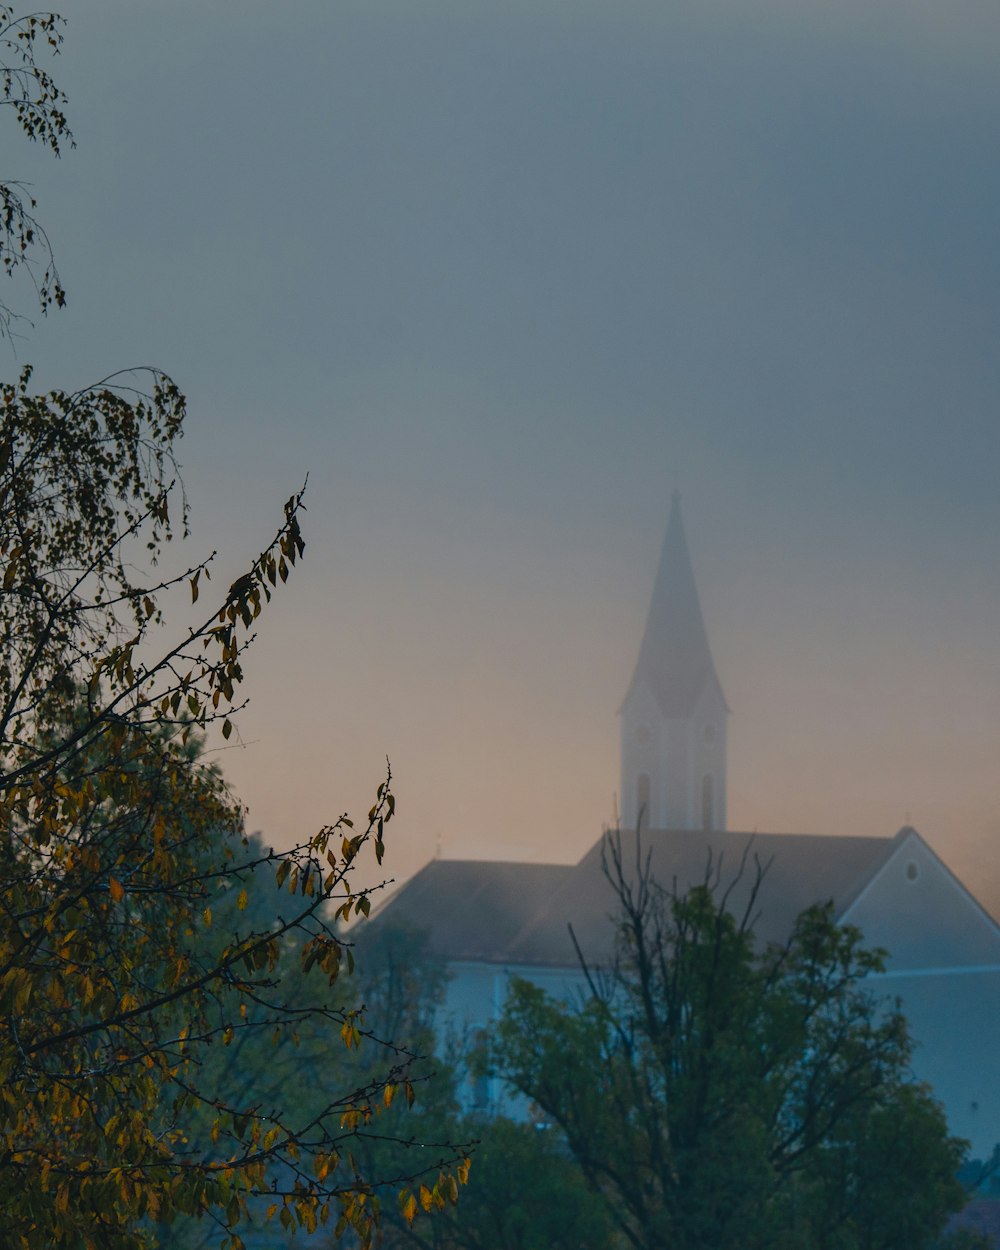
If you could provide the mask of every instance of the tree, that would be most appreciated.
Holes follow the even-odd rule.
[[[910,1046],[903,1018],[879,1004],[864,988],[864,977],[883,968],[883,953],[864,949],[859,931],[835,924],[830,906],[816,906],[801,914],[786,944],[758,949],[751,926],[764,871],[758,863],[749,905],[740,916],[729,912],[730,890],[718,895],[710,869],[704,883],[684,895],[659,887],[637,845],[635,870],[627,868],[621,835],[606,840],[604,865],[618,905],[614,959],[605,971],[586,969],[589,992],[583,1007],[575,1011],[526,981],[515,982],[494,1039],[492,1060],[501,1074],[564,1132],[570,1149],[623,1235],[640,1250],[716,1250],[784,1247],[865,1250],[928,1246],[965,1195],[955,1176],[966,1144],[948,1136],[941,1109],[909,1075]]]
[[[154,559],[170,534],[172,448],[184,409],[178,391],[159,377],[145,397],[104,386],[74,395],[32,396],[27,377],[3,389],[0,414],[0,614],[6,647],[0,662],[0,1057],[0,1179],[9,1236],[27,1246],[138,1245],[137,1220],[211,1211],[234,1232],[252,1195],[267,1190],[282,1221],[311,1227],[323,1218],[370,1235],[372,1186],[350,1159],[349,1141],[406,1082],[407,1055],[401,1054],[363,1085],[340,1088],[305,1120],[254,1096],[228,1101],[198,1080],[207,1049],[252,1033],[291,1039],[311,1016],[353,1048],[361,1039],[363,1020],[341,1001],[293,1002],[280,990],[289,963],[328,987],[351,962],[350,948],[333,924],[370,909],[368,890],[352,891],[348,877],[369,842],[379,863],[396,800],[384,782],[360,834],[345,816],[283,855],[247,854],[240,837],[241,813],[222,783],[187,747],[214,724],[228,737],[239,698],[242,651],[260,611],[301,554],[300,495],[289,500],[276,538],[198,621],[161,645],[164,600],[174,589],[199,602],[208,559],[165,581],[134,571],[141,548]],[[295,903],[276,924],[254,926],[250,892],[282,887]],[[209,939],[221,889],[233,900],[224,939]]]
[[[453,1132],[476,1137],[474,1168],[459,1205],[430,1219],[418,1214],[409,1227],[394,1213],[386,1216],[385,1245],[398,1250],[611,1250],[617,1243],[606,1208],[588,1186],[576,1161],[568,1154],[558,1128],[498,1116],[473,1123],[456,1121]]]
[[[57,157],[64,146],[73,146],[73,137],[63,110],[65,95],[41,63],[36,55],[42,47],[56,55],[62,43],[63,20],[56,14],[40,12],[18,15],[11,5],[0,4],[0,101],[14,112],[17,124],[28,139],[41,144]],[[48,236],[36,216],[37,203],[23,183],[4,179],[0,184],[0,261],[8,278],[25,275],[34,288],[34,297],[44,314],[51,306],[63,307],[65,299]],[[22,317],[0,300],[0,337],[10,337],[14,323]]]
[[[428,1059],[428,1035],[420,1025],[433,1009],[439,972],[423,960],[419,945],[408,944],[392,951],[388,973],[381,935],[351,932],[354,975],[329,983],[304,970],[294,929],[283,940],[293,950],[278,982],[246,1005],[247,1012],[228,1045],[201,1048],[197,1081],[228,1106],[281,1107],[285,1118],[306,1126],[326,1114],[331,1103],[353,1090],[375,1090],[378,1112],[351,1128],[350,1151],[356,1172],[377,1184],[372,1193],[392,1216],[399,1207],[396,1191],[413,1174],[425,1172],[448,1146],[437,1131],[443,1120],[437,1111],[444,1089]],[[240,920],[262,933],[290,920],[297,912],[297,899],[268,889],[251,891],[243,908],[235,884],[222,880],[211,904],[212,924],[201,940],[213,939],[219,950]],[[169,1227],[157,1227],[157,1242],[163,1249],[192,1250],[213,1245],[213,1232],[182,1218]],[[241,1234],[249,1243],[271,1245],[282,1236],[265,1218],[274,1197],[267,1193],[250,1202]],[[215,1108],[203,1106],[193,1114],[188,1136],[204,1143],[211,1158]],[[267,871],[270,862],[259,835],[249,837],[248,857]],[[275,1013],[294,1013],[294,1027],[274,1035]],[[340,1046],[340,1034],[348,1018],[357,1029],[349,1047]],[[387,1088],[387,1075],[395,1070],[402,1075],[396,1087]]]
[[[379,865],[395,803],[388,774],[360,831],[345,814],[280,856],[243,838],[241,807],[195,748],[203,734],[231,735],[241,702],[242,658],[263,608],[303,554],[301,491],[289,498],[272,541],[207,608],[214,554],[171,576],[157,571],[163,548],[189,522],[174,455],[185,417],[185,399],[170,377],[155,371],[123,373],[76,392],[32,393],[28,367],[16,382],[0,384],[0,1042],[0,1183],[5,1245],[125,1250],[152,1243],[151,1224],[207,1215],[233,1250],[243,1245],[238,1230],[259,1196],[283,1227],[312,1229],[329,1219],[338,1237],[350,1227],[366,1245],[379,1221],[375,1181],[350,1154],[357,1137],[409,1082],[410,1054],[394,1047],[357,1082],[349,1066],[333,1066],[329,1082],[299,1071],[323,1096],[310,1103],[221,1081],[213,1056],[253,1037],[285,1057],[308,1028],[352,1052],[366,1036],[364,1017],[337,983],[354,958],[343,928],[349,918],[369,914],[371,890],[350,884],[367,846]],[[36,46],[60,47],[59,18],[47,14],[20,17],[0,5],[0,76],[22,131],[56,151],[69,136],[58,89],[35,62]],[[31,215],[34,205],[8,182],[0,211],[0,252],[9,271],[28,265],[43,307],[63,301],[54,269],[32,270],[31,249],[44,237]],[[424,1152],[417,1167],[433,1193],[453,1192],[447,1151]],[[187,620],[170,632],[167,608],[180,599]]]
[[[387,1176],[398,1175],[406,1164],[399,1142],[408,1131],[424,1141],[476,1141],[474,1165],[458,1206],[438,1211],[432,1191],[416,1188],[400,1202],[384,1203],[383,1245],[401,1250],[609,1250],[614,1238],[605,1210],[588,1186],[555,1127],[462,1111],[460,1092],[476,1069],[479,1054],[468,1038],[437,1034],[446,981],[445,966],[429,952],[426,936],[418,930],[377,921],[360,937],[357,950],[359,986],[366,1004],[366,1017],[380,1035],[389,1036],[426,1056],[413,1070],[413,1079],[426,1081],[420,1100],[406,1119],[388,1117],[358,1145],[370,1172]]]

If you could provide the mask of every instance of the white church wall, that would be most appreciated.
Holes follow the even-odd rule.
[[[482,1031],[487,1029],[499,1018],[512,978],[519,977],[531,981],[557,999],[572,1003],[579,1002],[585,987],[583,973],[573,968],[545,968],[469,961],[451,963],[444,1005],[437,1023],[439,1037],[444,1047],[456,1041],[461,1051],[467,1051]],[[527,1118],[528,1106],[523,1099],[510,1097],[504,1090],[502,1082],[493,1077],[483,1081],[469,1080],[463,1094],[466,1109],[505,1114],[517,1118]]]
[[[840,919],[862,930],[866,944],[887,950],[887,974],[870,978],[874,988],[891,1002],[898,999],[915,1044],[913,1067],[915,1076],[929,1084],[945,1110],[952,1133],[970,1140],[974,1157],[986,1158],[1000,1139],[1000,1069],[996,1041],[1000,1033],[1000,929],[914,830],[900,840],[895,850]]]
[[[993,968],[911,971],[870,978],[874,990],[893,1002],[898,999],[914,1042],[912,1066],[915,1077],[928,1084],[945,1111],[951,1133],[970,1141],[972,1158],[987,1159],[1000,1139],[1000,1063],[997,1059],[997,1039],[1000,1035],[1000,965]]]

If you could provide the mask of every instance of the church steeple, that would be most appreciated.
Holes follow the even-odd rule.
[[[679,494],[675,490],[645,630],[630,689],[640,682],[645,683],[654,695],[664,716],[681,717],[690,715],[705,684],[718,681],[708,642],[681,516]]]
[[[726,828],[725,744],[727,707],[710,651],[682,521],[679,498],[675,491],[642,643],[631,683],[622,708],[622,741],[621,814],[624,827],[634,827],[640,819],[647,828]]]

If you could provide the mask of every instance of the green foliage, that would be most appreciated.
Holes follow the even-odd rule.
[[[455,1132],[474,1131],[478,1139],[467,1187],[458,1206],[431,1220],[418,1213],[410,1229],[396,1219],[386,1231],[386,1244],[395,1247],[417,1247],[421,1250],[608,1250],[615,1243],[605,1206],[587,1187],[579,1167],[568,1154],[558,1130],[502,1117],[455,1126]]]
[[[932,1234],[940,1231],[944,1216],[962,1207],[966,1193],[957,1180],[962,1144],[947,1138],[942,1113],[923,1087],[901,1081],[886,1088],[877,1100],[854,1107],[817,1154],[814,1168],[815,1222],[848,1231],[851,1243],[863,1247],[917,1247],[935,1243]]]
[[[605,867],[619,904],[616,959],[605,973],[588,973],[591,993],[582,1008],[574,1011],[527,982],[515,982],[494,1040],[492,1056],[498,1071],[564,1132],[571,1151],[621,1232],[634,1246],[677,1250],[821,1247],[825,1250],[885,1250],[930,1246],[948,1214],[960,1208],[965,1196],[955,1177],[965,1144],[949,1137],[940,1107],[908,1075],[909,1043],[903,1018],[879,1007],[862,986],[866,975],[881,968],[881,954],[864,949],[858,931],[835,925],[830,907],[813,907],[799,917],[788,943],[759,950],[750,927],[762,873],[741,920],[706,883],[683,896],[660,889],[646,868],[631,876],[623,866],[621,839],[607,842]]]
[[[976,1229],[960,1226],[946,1233],[934,1243],[934,1250],[996,1250],[996,1239],[987,1233]]]

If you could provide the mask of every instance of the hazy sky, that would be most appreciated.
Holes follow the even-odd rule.
[[[730,707],[730,825],[735,828],[890,835],[907,818],[976,884],[1000,874],[1000,353],[1000,7],[993,3],[602,0],[240,0],[73,0],[59,64],[79,147],[56,164],[7,138],[4,174],[33,180],[71,301],[17,346],[44,382],[76,387],[121,366],[150,362],[168,369],[189,394],[190,422],[181,451],[193,514],[192,555],[218,546],[224,586],[276,528],[283,501],[309,472],[306,562],[262,620],[238,747],[220,756],[257,825],[279,843],[368,801],[390,755],[401,810],[387,864],[401,878],[434,854],[572,861],[609,821],[618,780],[618,710],[635,661],[673,487],[679,489],[709,634]]]

